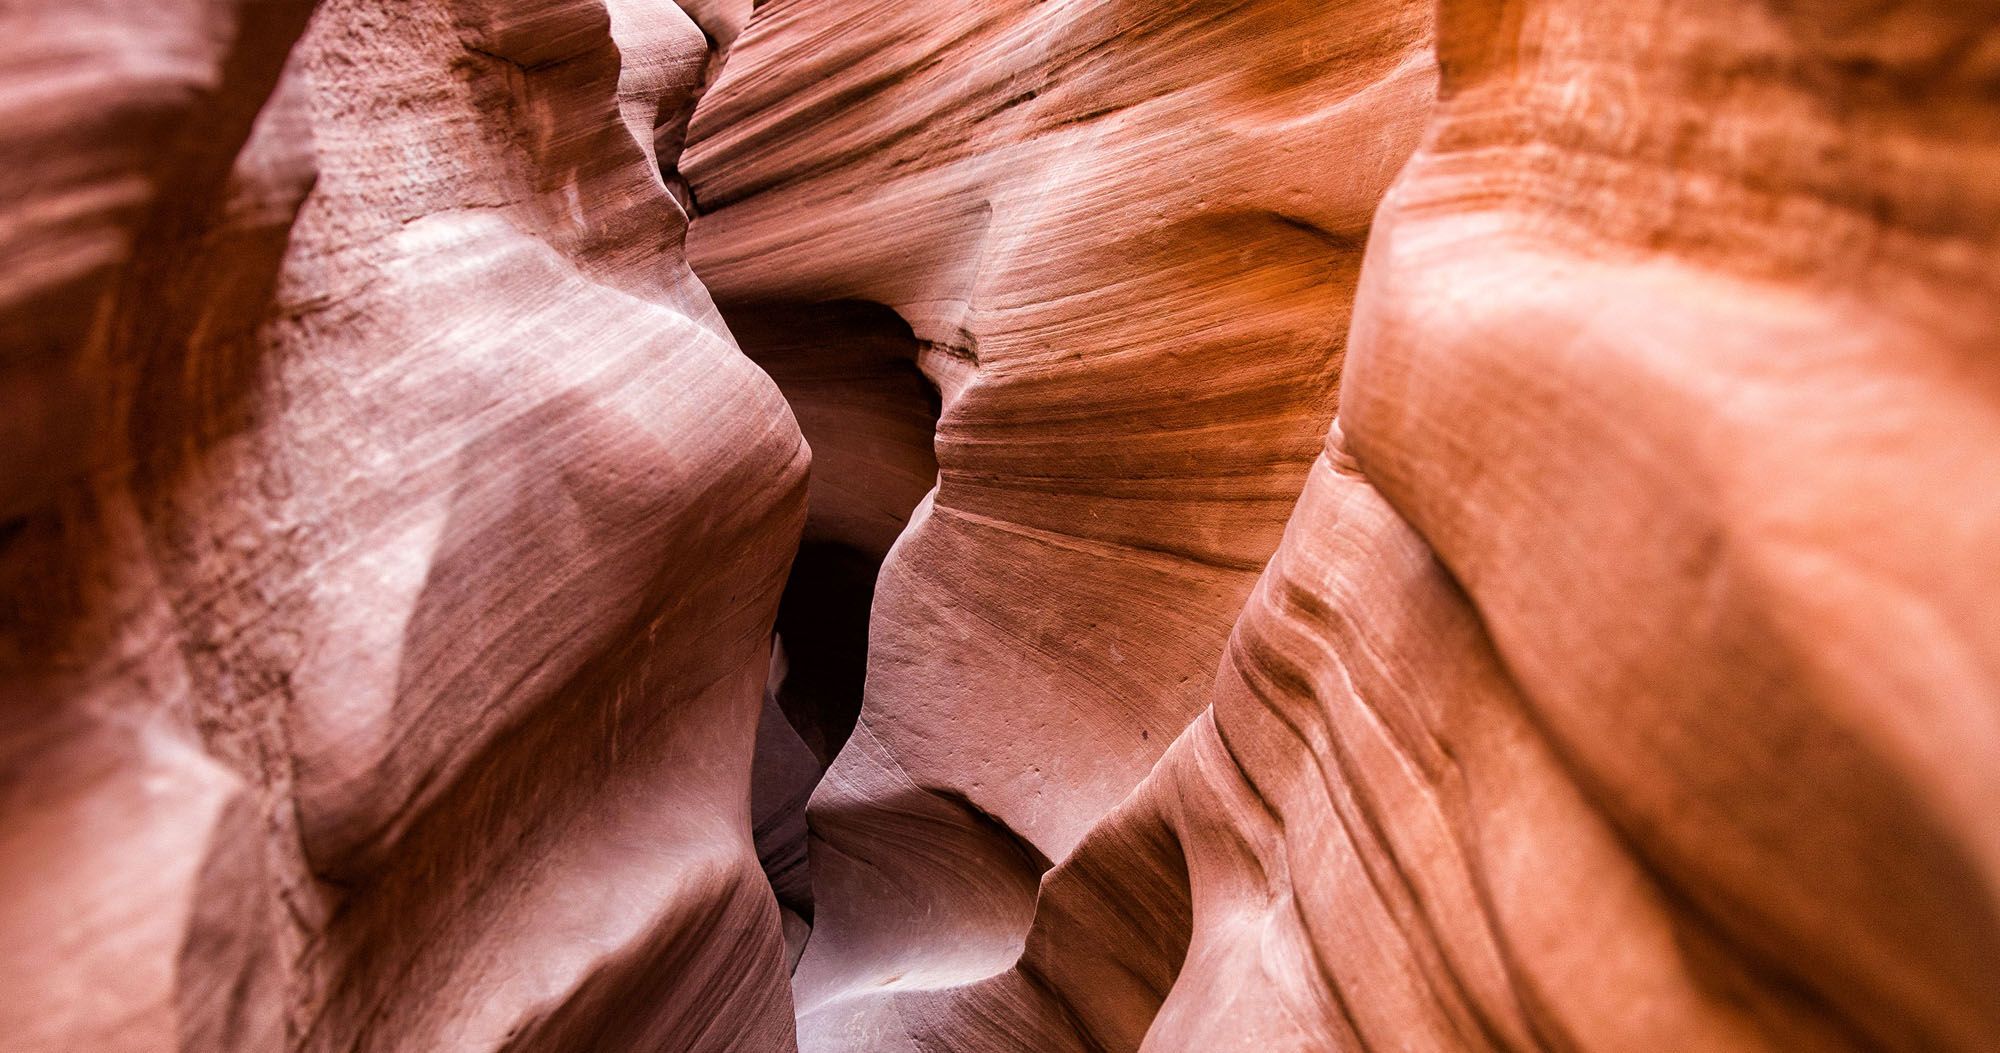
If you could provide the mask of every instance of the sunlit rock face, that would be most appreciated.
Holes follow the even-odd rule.
[[[0,496],[0,1047],[57,1051],[744,1051],[748,1053],[1304,1053],[1328,1050],[1995,1050],[2000,1040],[2000,366],[2000,4],[1820,0],[929,0],[22,0],[0,13]]]
[[[2000,910],[1995,887],[1996,655],[1993,468],[2000,460],[1992,369],[1995,151],[2000,139],[1994,12],[1937,5],[1446,3],[1436,12],[1441,101],[1372,234],[1344,370],[1349,255],[1428,98],[1429,5],[955,5],[775,4],[760,8],[696,116],[685,171],[701,210],[691,255],[725,307],[774,327],[799,303],[883,303],[911,325],[918,363],[942,391],[937,482],[877,582],[861,721],[812,802],[815,929],[795,979],[805,1049],[1985,1049],[2000,1039]]]
[[[794,980],[804,1049],[1061,1049],[1090,1040],[1067,1024],[1062,1002],[1118,1002],[1114,1049],[1134,1046],[1162,992],[1087,969],[1059,983],[1043,973],[974,1006],[950,1007],[968,986],[1009,971],[1022,953],[1042,878],[1117,807],[1206,703],[1229,629],[1275,545],[1335,410],[1345,333],[1370,215],[1419,136],[1433,90],[1430,4],[1377,1],[1306,8],[1295,3],[776,3],[759,6],[696,112],[681,167],[700,211],[689,254],[745,345],[791,395],[819,465],[856,464],[815,483],[808,537],[885,560],[873,587],[864,697],[812,711],[838,725],[805,729],[842,748],[811,803],[813,931]],[[1186,920],[1136,934],[1130,917],[1082,911],[1076,923],[1109,940],[1160,943],[1159,983],[1171,983]],[[917,373],[937,388],[935,439],[889,423],[921,421]],[[878,526],[916,511],[890,550]],[[1031,1007],[1016,994],[1055,989]]]
[[[9,161],[6,397],[39,415],[10,418],[7,486],[5,899],[4,1024],[10,1049],[781,1049],[792,1022],[778,915],[751,847],[748,783],[773,619],[804,516],[807,451],[778,389],[742,356],[679,251],[685,221],[653,156],[656,125],[686,114],[710,60],[703,32],[671,2],[425,2],[397,4],[293,4],[15,5],[6,25],[27,40],[4,84]]]
[[[1599,997],[1545,996],[1578,1004],[1560,1033],[1596,1048],[1991,1048],[2000,1038],[2000,766],[2000,606],[1995,606],[2000,401],[1990,349],[2000,318],[1993,266],[2000,247],[2000,8],[1987,4],[1728,3],[1609,5],[1567,2],[1443,5],[1443,99],[1421,150],[1378,217],[1353,330],[1341,418],[1359,472],[1429,545],[1477,614],[1540,742],[1630,862],[1582,870],[1546,891],[1592,925],[1488,916],[1501,946],[1546,962],[1545,991],[1595,982]],[[1465,814],[1520,819],[1551,799],[1520,785]],[[1536,825],[1527,843],[1553,867],[1575,865]],[[1691,993],[1660,987],[1677,964]],[[1479,754],[1454,747],[1461,779]]]

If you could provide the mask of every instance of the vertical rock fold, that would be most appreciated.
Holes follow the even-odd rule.
[[[1273,1053],[1336,1050],[1988,1050],[2000,1047],[2000,489],[2000,287],[2000,6],[1992,0],[755,0],[21,0],[0,9],[0,414],[0,1036],[22,1051],[744,1051],[748,1053]]]

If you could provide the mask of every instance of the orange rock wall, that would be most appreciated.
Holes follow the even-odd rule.
[[[1043,871],[1072,852],[1204,707],[1229,628],[1276,542],[1333,412],[1349,311],[1371,212],[1416,140],[1432,93],[1429,12],[1419,5],[1343,4],[1303,16],[1292,2],[1237,5],[965,2],[934,4],[776,2],[759,7],[696,114],[682,166],[700,210],[690,257],[731,319],[782,320],[808,305],[858,301],[891,307],[911,329],[911,359],[940,391],[935,487],[889,553],[875,587],[865,696],[855,728],[811,804],[814,928],[794,980],[804,1049],[1057,1048],[1045,1035],[923,1035],[913,1009],[1008,968],[1020,954]],[[822,464],[842,443],[813,437]]]
[[[778,916],[750,845],[749,770],[774,614],[803,520],[808,454],[778,389],[742,356],[678,251],[686,222],[653,157],[656,125],[688,111],[710,59],[703,33],[671,2],[500,2],[234,4],[186,2],[131,10],[34,3],[7,13],[8,28],[37,35],[6,80],[14,158],[5,318],[24,335],[5,373],[8,397],[49,416],[6,425],[48,451],[9,465],[6,609],[7,776],[0,1028],[17,1050],[779,1049],[793,1032]]]
[[[1458,2],[1431,4],[827,4],[778,1],[761,7],[697,115],[685,169],[702,210],[691,251],[724,307],[861,299],[894,306],[925,344],[919,359],[943,391],[938,487],[889,558],[877,588],[862,727],[811,803],[817,924],[796,978],[803,1048],[814,1050],[1829,1049],[1988,1049],[2000,1035],[2000,918],[1990,814],[2000,727],[1990,591],[1996,403],[1983,350],[1994,332],[1992,167],[2000,130],[1992,12],[1926,4]],[[1430,105],[1431,53],[1442,65],[1421,146],[1367,223]]]
[[[2000,388],[1989,349],[2000,324],[2000,7],[1989,0],[1339,0],[410,0],[31,0],[0,8],[0,335],[0,1045],[31,1051],[725,1050],[824,1053],[1422,1050],[1989,1050],[2000,1046],[2000,563]]]

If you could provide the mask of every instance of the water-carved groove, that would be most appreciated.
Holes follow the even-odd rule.
[[[1989,1050],[2000,1047],[2000,698],[1993,332],[2000,328],[2000,117],[1994,0],[1342,0],[125,0],[16,0],[0,18],[0,544],[0,1029],[13,1049],[430,1053],[1264,1053],[1311,1050]]]

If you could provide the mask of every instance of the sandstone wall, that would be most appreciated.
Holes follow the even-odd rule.
[[[1423,1050],[1989,1050],[2000,1046],[2000,555],[2000,374],[2000,7],[1991,0],[926,0],[22,0],[0,16],[0,506],[0,1045],[32,1051],[806,1050],[812,1053]]]
[[[772,620],[803,517],[807,452],[777,389],[741,355],[678,251],[685,224],[653,154],[656,125],[688,110],[710,59],[702,32],[671,2],[352,2],[307,4],[15,5],[7,27],[31,36],[4,81],[10,158],[7,397],[38,414],[6,425],[35,456],[8,459],[6,903],[0,1027],[17,1049],[778,1049],[793,1030],[777,915],[751,849],[747,785]]]
[[[692,255],[727,310],[782,317],[794,302],[874,301],[907,319],[942,398],[938,485],[883,566],[859,728],[810,806],[817,923],[796,980],[805,1049],[1988,1049],[2000,1034],[1993,762],[2000,740],[1991,546],[1996,449],[1993,162],[2000,121],[1993,11],[1927,4],[1446,2],[1436,8],[1437,107],[1369,233],[1368,218],[1430,103],[1431,4],[831,4],[777,1],[760,8],[696,117],[686,170],[701,209]]]

